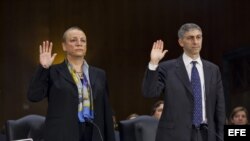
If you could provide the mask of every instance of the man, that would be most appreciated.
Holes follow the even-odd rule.
[[[225,106],[224,95],[221,76],[218,66],[200,57],[200,51],[202,47],[202,31],[199,26],[193,23],[188,23],[181,26],[178,32],[178,40],[179,44],[183,49],[183,53],[179,58],[159,63],[168,51],[169,50],[163,50],[163,41],[159,40],[154,43],[151,52],[149,65],[147,70],[146,70],[143,82],[143,95],[146,97],[155,97],[164,94],[164,107],[157,131],[156,141],[218,141],[223,140],[223,130],[225,119]]]
[[[28,99],[35,102],[40,101],[46,97],[48,98],[48,109],[45,124],[44,140],[47,141],[114,141],[114,132],[111,109],[108,100],[108,93],[107,82],[105,72],[101,69],[88,65],[85,57],[87,50],[87,41],[86,36],[82,29],[75,27],[71,27],[65,31],[63,37],[62,48],[66,55],[65,59],[61,64],[53,65],[52,64],[57,54],[52,54],[52,43],[48,41],[44,41],[42,45],[40,45],[40,64],[31,82],[28,92]]]

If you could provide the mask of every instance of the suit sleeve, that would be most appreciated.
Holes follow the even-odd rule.
[[[146,97],[156,97],[160,96],[163,91],[164,91],[165,82],[166,76],[165,78],[166,73],[161,69],[161,67],[160,65],[157,69],[157,70],[154,71],[147,69],[144,76],[142,87],[143,96]]]
[[[49,75],[49,69],[46,69],[39,65],[32,78],[28,89],[28,93],[27,96],[30,101],[35,102],[40,101],[45,97],[47,96],[48,85]]]
[[[221,78],[221,75],[219,69],[217,69],[217,90],[216,107],[215,116],[216,128],[217,132],[219,135],[219,136],[223,138],[224,136],[224,125],[226,120],[225,111],[225,102],[223,86]],[[219,140],[221,139],[216,139]]]
[[[109,92],[106,76],[104,76],[105,86],[104,102],[105,106],[104,110],[106,111],[104,111],[105,117],[105,130],[104,128],[105,136],[105,141],[115,141],[114,129],[112,115],[112,110],[109,100]]]

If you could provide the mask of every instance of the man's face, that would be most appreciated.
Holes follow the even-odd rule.
[[[66,39],[64,43],[63,41],[62,47],[63,45],[63,50],[66,52],[68,56],[75,57],[84,57],[86,53],[87,49],[87,42],[85,32],[84,34],[81,30],[75,29],[71,30],[69,30],[66,35]]]
[[[196,29],[192,29],[188,31],[184,34],[183,38],[180,38],[179,41],[180,46],[183,47],[185,53],[189,56],[199,55],[200,51],[202,47],[202,34],[200,30]]]

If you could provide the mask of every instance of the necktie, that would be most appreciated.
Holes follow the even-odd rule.
[[[193,91],[194,102],[193,117],[193,123],[195,126],[199,126],[201,124],[202,120],[202,97],[201,84],[199,75],[198,71],[196,67],[196,63],[197,63],[196,61],[192,61],[193,67],[192,66],[191,77],[191,83]]]

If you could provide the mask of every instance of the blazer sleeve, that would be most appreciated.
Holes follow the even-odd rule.
[[[148,68],[146,69],[142,85],[142,90],[144,98],[145,97],[156,97],[160,96],[163,91],[164,91],[165,81],[165,75],[162,70],[160,65],[155,71],[149,70]]]
[[[217,71],[217,87],[216,104],[215,115],[216,113],[215,117],[216,126],[217,134],[218,132],[219,136],[223,138],[224,136],[224,125],[226,120],[225,107],[225,102],[223,86],[221,76],[221,74],[218,68]]]
[[[29,86],[27,96],[30,101],[35,102],[40,101],[45,97],[47,96],[48,87],[49,75],[49,70],[51,69],[46,69],[39,65],[35,72],[35,73],[32,78]]]
[[[114,127],[112,116],[112,110],[109,100],[109,92],[106,76],[105,77],[105,87],[104,102],[105,106],[104,110],[105,109],[104,113],[105,115],[104,114],[105,118],[105,130],[104,128],[105,136],[105,141],[115,141]]]

